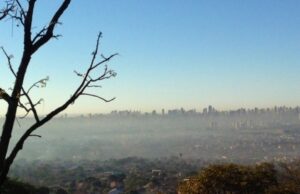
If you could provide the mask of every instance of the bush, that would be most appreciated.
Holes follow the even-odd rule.
[[[268,163],[264,163],[259,165],[253,166],[248,166],[233,164],[211,165],[204,169],[197,175],[189,178],[179,184],[178,191],[182,194],[213,194],[217,193],[224,194],[249,194],[251,193],[262,194],[266,192],[266,190],[277,185],[276,175],[276,171],[273,165]]]

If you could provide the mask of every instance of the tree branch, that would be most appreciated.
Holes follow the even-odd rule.
[[[35,107],[36,105],[40,104],[40,100],[39,99],[38,103],[34,104],[33,103],[29,95],[29,91],[35,86],[42,81],[43,83],[46,80],[48,80],[48,78],[44,78],[46,79],[42,79],[32,85],[27,92],[26,92],[24,88],[21,89],[23,93],[27,99],[29,104],[30,104],[31,108],[29,109],[23,104],[19,101],[19,107],[23,108],[26,112],[26,114],[20,118],[25,118],[29,113],[31,110],[33,113],[34,117],[36,121],[39,121],[39,117]],[[7,59],[9,68],[13,75],[17,78],[17,76],[12,66],[11,60],[12,56],[13,55],[8,55],[4,48],[2,46],[1,48]]]
[[[9,104],[10,104],[11,98],[5,91],[5,89],[4,91],[1,87],[0,90],[0,99],[2,99],[8,103]]]
[[[27,0],[28,4],[26,12],[22,12],[22,6],[18,6],[22,13],[19,16],[17,12],[15,16],[20,17],[24,17],[24,24],[22,23],[24,28],[24,32],[23,41],[24,45],[22,57],[18,69],[17,73],[13,73],[16,77],[12,93],[9,99],[9,104],[7,109],[6,118],[4,122],[1,136],[0,145],[0,185],[4,182],[10,167],[14,159],[17,154],[22,148],[25,140],[31,135],[32,131],[41,126],[67,107],[78,97],[75,95],[67,101],[61,106],[54,110],[41,120],[37,119],[39,117],[36,117],[36,123],[29,128],[22,136],[19,140],[10,154],[7,154],[16,117],[17,109],[18,108],[21,95],[21,91],[27,97],[32,110],[34,113],[34,115],[37,115],[35,108],[36,104],[33,104],[29,96],[24,89],[23,86],[25,75],[32,56],[38,49],[50,40],[50,38],[56,37],[58,36],[53,36],[53,31],[59,19],[64,12],[67,8],[71,1],[72,0],[64,0],[60,7],[58,9],[53,16],[48,26],[45,34],[33,42],[31,38],[33,17],[34,9],[36,0]],[[9,13],[9,12],[1,10],[0,15],[1,19],[5,18]],[[2,92],[1,98],[6,98],[5,92]],[[11,2],[15,3],[15,0],[11,0]],[[18,19],[17,17],[12,19]],[[23,16],[21,15],[26,14]]]
[[[24,18],[25,18],[25,14],[26,16],[25,11],[19,0],[15,0],[20,10],[20,15]]]
[[[8,55],[4,48],[5,47],[1,47],[1,49],[6,57],[7,59],[8,65],[10,70],[15,77],[17,77],[17,76],[12,66],[11,59],[14,57],[12,55]]]
[[[14,0],[14,1],[16,5],[15,8],[16,6],[16,10],[15,10],[10,14],[9,14],[11,18],[16,20],[20,22],[23,26],[25,25],[24,21],[25,21],[26,14],[24,9],[22,5],[19,0]]]
[[[5,17],[9,15],[9,13],[13,11],[15,6],[13,1],[9,2],[7,2],[6,5],[6,7],[1,10],[0,11],[0,20],[4,19]]]
[[[57,36],[52,35],[55,27],[59,22],[58,20],[70,4],[71,0],[64,0],[64,1],[56,12],[53,16],[47,28],[44,30],[42,29],[39,34],[40,34],[41,37],[39,39],[36,37],[33,39],[36,41],[32,42],[33,44],[32,53],[36,52],[38,49],[52,38]],[[45,30],[45,33],[46,34],[42,35],[44,32]]]
[[[29,0],[28,10],[27,10],[24,22],[24,51],[31,52],[32,54],[32,48],[31,33],[32,23],[32,19],[34,8],[36,1],[37,0]]]
[[[116,99],[115,97],[114,97],[110,99],[106,99],[97,95],[87,93],[83,93],[80,95],[92,96],[90,97],[95,97],[104,101],[105,102],[110,102]]]
[[[33,134],[28,137],[35,137],[42,138],[42,136],[41,135]]]
[[[80,74],[83,78],[81,83],[75,91],[67,101],[63,104],[48,114],[42,119],[38,121],[29,128],[26,131],[21,137],[11,152],[9,156],[6,160],[6,163],[10,165],[13,161],[18,153],[23,147],[24,143],[28,137],[30,137],[33,131],[40,127],[46,123],[61,112],[63,111],[69,106],[74,103],[79,96],[83,95],[88,96],[95,97],[102,100],[106,102],[110,102],[114,100],[116,98],[108,99],[108,100],[97,95],[86,93],[84,92],[86,88],[87,88],[93,85],[90,84],[96,82],[103,80],[103,78],[113,77],[117,75],[111,70],[108,70],[107,66],[105,66],[105,69],[102,75],[97,78],[92,80],[88,80],[91,72],[93,71],[97,67],[105,61],[106,62],[112,59],[115,55],[111,55],[111,57],[107,58],[106,58],[102,61],[98,63],[96,63],[97,66],[95,67],[94,63],[95,63],[97,52],[99,47],[99,43],[101,35],[101,33],[99,33],[97,39],[96,47],[93,53],[92,54],[92,59],[88,69],[87,69],[85,74],[84,75]]]
[[[29,94],[30,91],[35,87],[39,88],[40,87],[45,87],[46,85],[46,83],[49,79],[48,75],[47,77],[40,80],[32,84],[29,88],[26,93]]]
[[[29,104],[31,108],[27,108],[26,105],[24,105],[19,99],[19,104],[18,106],[23,109],[24,109],[26,113],[22,116],[20,118],[22,119],[26,117],[27,117],[27,116],[32,110],[35,119],[37,123],[38,122],[40,121],[40,120],[37,112],[35,107],[40,104],[43,100],[44,99],[40,99],[38,102],[37,101],[34,105],[31,99],[28,94],[26,94],[28,101],[27,105],[28,104]]]

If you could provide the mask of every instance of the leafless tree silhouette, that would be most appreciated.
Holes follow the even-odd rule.
[[[7,111],[2,130],[0,145],[0,187],[6,179],[10,168],[18,153],[22,149],[25,142],[29,137],[40,137],[39,135],[33,134],[35,130],[51,120],[54,117],[74,103],[80,96],[88,96],[97,98],[106,102],[109,102],[115,99],[107,99],[87,91],[88,88],[92,88],[99,87],[99,82],[116,76],[116,73],[112,70],[108,68],[107,63],[109,61],[118,54],[113,54],[107,57],[103,56],[98,53],[99,43],[101,37],[101,33],[98,34],[95,48],[92,54],[91,60],[86,70],[82,73],[74,71],[75,75],[80,77],[82,81],[67,100],[62,104],[44,116],[40,116],[36,108],[40,104],[42,100],[34,102],[31,96],[31,91],[37,87],[44,86],[48,79],[48,78],[41,79],[34,83],[26,90],[23,85],[27,69],[30,64],[32,56],[36,52],[49,41],[54,38],[58,38],[59,35],[54,34],[54,30],[59,23],[60,18],[68,7],[72,0],[62,0],[62,2],[48,23],[48,25],[39,30],[35,35],[33,35],[32,28],[33,17],[37,0],[9,0],[5,2],[6,6],[0,11],[0,19],[9,18],[15,20],[23,29],[24,38],[23,53],[17,70],[14,70],[11,58],[13,57],[7,53],[5,49],[1,47],[3,53],[6,58],[9,69],[14,77],[15,81],[11,94],[9,94],[2,88],[0,88],[0,100],[4,100],[7,104]],[[13,147],[12,151],[8,152],[8,148],[11,143],[11,138],[16,118],[17,109],[21,109],[25,111],[24,118],[29,114],[33,115],[35,121],[24,133]],[[96,74],[99,76],[92,76]]]

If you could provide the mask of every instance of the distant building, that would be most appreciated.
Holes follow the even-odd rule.
[[[184,108],[181,108],[180,111],[183,116],[185,113],[185,112]]]
[[[157,115],[156,110],[153,110],[152,113],[153,117],[155,115]]]
[[[208,108],[208,113],[212,113],[213,112],[213,108],[212,105],[209,105]]]
[[[208,111],[207,107],[206,109],[205,107],[203,110],[203,115],[207,115]]]

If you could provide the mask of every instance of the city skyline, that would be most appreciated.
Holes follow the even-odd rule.
[[[144,2],[133,0],[118,2],[89,0],[89,1],[74,1],[61,20],[62,24],[56,29],[56,33],[64,35],[57,40],[54,40],[33,57],[32,65],[24,83],[27,87],[37,80],[49,76],[50,80],[45,88],[34,90],[35,100],[40,97],[45,99],[38,110],[41,114],[45,114],[68,98],[80,80],[74,75],[73,70],[82,71],[88,65],[98,32],[102,30],[101,51],[106,55],[117,52],[121,54],[112,60],[111,66],[119,75],[114,79],[105,81],[96,93],[106,98],[117,97],[115,101],[106,104],[96,99],[83,97],[76,102],[66,113],[107,113],[113,110],[140,110],[146,112],[162,108],[182,107],[189,109],[196,107],[203,107],[211,103],[219,109],[236,109],[240,107],[253,108],[271,107],[285,105],[294,107],[300,105],[300,78],[298,74],[300,70],[300,16],[299,12],[300,2],[293,0],[284,1],[274,0],[244,2],[232,0],[224,2],[220,0],[210,1],[158,1]],[[22,33],[17,26],[9,21],[0,23],[0,46],[4,47],[8,53],[14,55],[13,64],[17,67],[22,47]],[[39,16],[34,22],[34,26],[41,27],[60,2],[50,2],[36,5]],[[13,76],[9,73],[4,56],[0,54],[0,87],[8,90],[13,85]],[[0,101],[0,114],[5,115],[5,103]]]
[[[73,113],[62,112],[58,117],[74,117],[81,116],[79,117],[85,116],[118,115],[124,115],[122,116],[131,115],[135,116],[142,115],[184,115],[222,115],[239,114],[252,113],[256,114],[265,113],[287,113],[289,112],[298,114],[300,120],[300,105],[292,107],[286,106],[262,107],[254,107],[252,108],[242,107],[235,109],[219,109],[211,105],[204,107],[196,107],[188,109],[183,107],[177,108],[174,107],[170,109],[161,108],[159,109],[153,109],[149,111],[136,110],[132,109],[113,110],[109,112],[89,112],[85,113],[81,112]],[[29,115],[28,118],[33,118],[33,115]],[[3,118],[5,116],[0,114],[0,118]],[[21,114],[17,116],[19,117],[24,116]],[[43,117],[44,115],[40,115]]]

